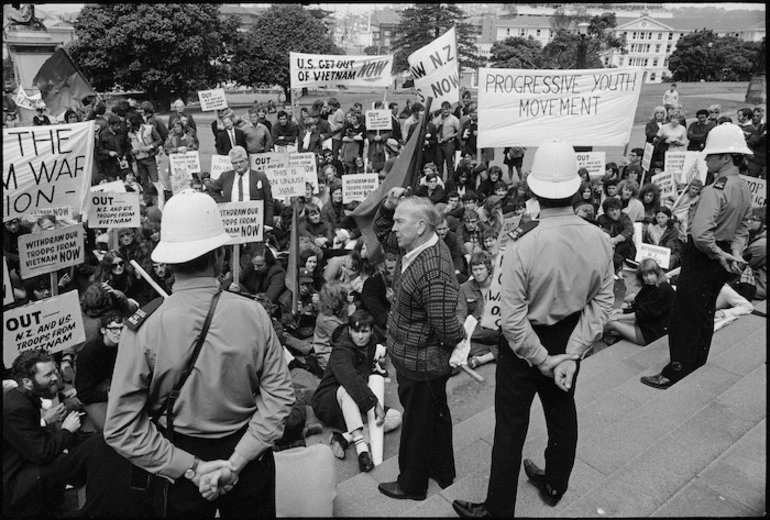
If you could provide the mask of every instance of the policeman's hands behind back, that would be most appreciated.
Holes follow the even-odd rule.
[[[559,354],[554,356],[548,355],[542,364],[538,365],[537,367],[545,377],[553,378],[554,374],[553,370],[564,361],[571,360],[576,360],[580,357],[576,354],[568,354]]]
[[[566,392],[570,390],[572,385],[575,373],[577,369],[577,364],[575,360],[570,359],[563,361],[553,369],[554,381],[557,387]]]
[[[719,262],[722,267],[727,271],[733,274],[737,275],[742,273],[747,263],[743,258],[724,252],[719,258]]]

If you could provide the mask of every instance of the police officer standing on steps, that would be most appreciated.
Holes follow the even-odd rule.
[[[691,217],[688,228],[691,232],[685,245],[681,261],[681,270],[669,327],[670,362],[658,375],[641,377],[642,384],[661,389],[668,388],[706,363],[712,341],[717,297],[721,288],[732,277],[741,273],[746,264],[741,255],[748,242],[749,216],[751,208],[751,194],[747,182],[739,177],[739,168],[747,155],[753,152],[747,147],[741,130],[737,125],[726,123],[716,127],[708,134],[704,151],[708,172],[717,179],[713,184],[704,188]]]
[[[514,517],[518,480],[533,398],[537,393],[542,403],[548,434],[544,472],[528,459],[524,460],[525,473],[548,505],[555,506],[566,490],[574,463],[577,443],[577,417],[574,399],[575,385],[581,359],[601,334],[614,303],[612,249],[608,238],[600,229],[575,214],[570,201],[581,184],[574,147],[560,141],[549,141],[537,148],[528,184],[541,206],[540,220],[521,225],[514,233],[515,241],[509,241],[504,254],[501,282],[501,338],[496,376],[495,403],[495,432],[490,475],[486,501],[480,504],[456,499],[452,505],[460,517]]]
[[[167,203],[162,216],[161,241],[152,253],[152,261],[170,264],[176,278],[171,295],[163,301],[155,300],[128,320],[119,346],[104,431],[105,441],[136,466],[172,481],[167,497],[168,517],[214,517],[217,508],[222,517],[275,517],[275,468],[271,446],[280,438],[295,398],[291,378],[269,316],[257,302],[221,290],[218,280],[229,235],[225,232],[217,205],[210,196],[186,189]],[[177,388],[187,365],[191,362],[199,335],[205,337],[188,379],[184,379],[170,417],[164,414],[155,422],[150,417],[165,404],[172,390]],[[207,335],[204,322],[213,307]]]

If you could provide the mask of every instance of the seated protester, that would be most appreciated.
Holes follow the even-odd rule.
[[[497,233],[499,233],[503,225],[502,201],[498,196],[493,194],[488,197],[484,202],[483,207],[477,211],[480,222],[484,224],[487,229],[493,229]]]
[[[616,179],[620,181],[620,171],[618,165],[614,162],[610,162],[605,164],[605,178],[611,178]]]
[[[342,182],[336,178],[329,186],[329,190],[330,198],[329,202],[325,204],[321,210],[321,220],[328,223],[333,229],[339,227],[342,220],[345,215],[342,200]]]
[[[363,416],[372,409],[378,426],[384,426],[384,431],[388,432],[398,427],[401,423],[401,413],[390,408],[387,412],[388,421],[383,403],[379,401],[367,384],[369,375],[373,373],[375,360],[384,356],[384,352],[378,353],[377,342],[373,332],[374,319],[367,311],[359,310],[349,317],[346,325],[341,326],[334,331],[332,339],[333,347],[323,378],[311,400],[311,406],[319,419],[333,428],[349,434],[351,441],[355,444],[360,471],[369,472],[375,467],[363,434],[364,425]],[[340,433],[335,431],[331,434],[330,441],[333,454],[339,459],[345,459],[345,450],[351,443]]]
[[[65,503],[65,485],[79,486],[86,485],[86,503],[78,513],[86,517],[119,516],[131,511],[134,516],[146,516],[147,508],[142,496],[129,490],[131,464],[106,445],[101,434],[85,438],[78,433],[81,427],[80,413],[76,410],[69,411],[62,405],[54,407],[45,414],[41,425],[41,399],[52,399],[57,396],[61,383],[53,356],[41,348],[22,352],[12,363],[13,374],[18,385],[3,392],[3,494],[2,517],[32,516],[41,518],[62,516],[61,506]],[[60,422],[62,427],[56,430],[48,425]]]
[[[348,316],[348,287],[341,282],[334,280],[326,283],[320,293],[320,304],[311,346],[311,354],[306,357],[306,362],[312,373],[322,378],[329,361],[332,348],[331,339],[333,331],[345,322]]]
[[[31,226],[19,218],[15,218],[4,222],[4,230],[2,234],[3,244],[3,256],[8,263],[9,272],[15,270],[19,273],[20,266],[19,261],[19,250],[18,241],[20,237],[32,232]]]
[[[306,182],[305,196],[300,198],[300,203],[301,211],[299,217],[306,215],[307,211],[307,205],[311,204],[315,204],[319,209],[324,205],[320,198],[313,193],[314,187],[312,183]],[[319,195],[322,188],[323,187],[319,186]]]
[[[438,207],[440,214],[454,221],[455,227],[459,224],[464,210],[459,195],[456,191],[447,192],[446,203]]]
[[[641,165],[637,164],[628,165],[624,171],[625,178],[621,178],[621,180],[628,180],[633,181],[639,183],[641,179],[642,170]]]
[[[105,254],[100,264],[99,270],[95,277],[97,282],[104,284],[128,298],[130,303],[140,306],[135,298],[137,296],[138,286],[135,276],[129,273],[129,267],[118,251],[113,250]]]
[[[516,216],[523,217],[526,211],[526,200],[519,198],[513,198],[508,204],[503,206],[503,213],[505,218],[510,218]]]
[[[619,272],[625,259],[634,260],[636,251],[633,241],[634,228],[633,223],[627,215],[621,211],[621,203],[619,199],[614,197],[609,197],[603,202],[602,206],[604,213],[598,216],[597,221],[602,229],[610,236],[610,241],[613,247],[614,251],[613,261],[616,275]]]
[[[300,237],[306,237],[317,246],[323,248],[329,247],[333,241],[333,229],[330,223],[326,222],[321,219],[321,210],[315,203],[306,204],[306,217],[299,223],[298,232]]]
[[[335,178],[340,178],[340,177],[344,171],[344,165],[334,154],[331,149],[323,148],[318,169],[327,179],[327,184],[330,183],[327,172],[327,166],[333,166]]]
[[[510,188],[509,184],[505,181],[501,179],[495,183],[494,189],[494,193],[505,205],[505,203],[509,197],[510,193]]]
[[[644,185],[639,191],[638,199],[641,201],[644,207],[644,217],[643,222],[648,223],[654,222],[657,214],[661,206],[660,188],[651,182]]]
[[[655,218],[655,222],[648,225],[644,230],[642,236],[642,242],[670,249],[671,253],[668,270],[673,269],[680,265],[681,252],[683,244],[680,239],[680,234],[672,219],[671,212],[668,208],[663,207],[658,210]]]
[[[278,216],[276,225],[274,227],[269,240],[271,245],[279,251],[283,251],[287,249],[291,234],[292,216],[293,210],[291,206],[286,206],[279,212],[277,212]]]
[[[748,244],[742,256],[748,263],[739,279],[731,284],[734,289],[745,298],[751,300],[766,300],[766,243],[767,239],[766,218],[766,206],[761,207],[753,207],[749,215],[749,233]]]
[[[467,270],[465,264],[464,249],[459,241],[457,235],[449,229],[448,220],[445,216],[442,221],[435,229],[436,234],[442,239],[449,249],[456,275],[461,282],[467,279]]]
[[[153,261],[150,267],[146,271],[154,282],[168,295],[172,294],[172,290],[175,279],[173,272],[169,269],[165,263],[155,262]],[[150,286],[151,292],[144,295],[144,298],[148,303],[157,298],[163,296]]]
[[[636,271],[636,278],[641,288],[630,303],[624,303],[622,308],[613,310],[610,315],[610,320],[605,327],[606,332],[615,332],[621,337],[638,345],[645,346],[668,333],[669,319],[675,297],[675,292],[655,260],[650,258],[644,258],[640,263]],[[614,343],[613,338],[608,338],[605,334],[605,341],[609,344]]]
[[[479,198],[475,191],[469,189],[465,194],[461,196],[462,207],[462,211],[459,211],[452,215],[452,218],[448,218],[447,221],[452,231],[456,233],[459,226],[462,222],[465,211],[469,209],[476,211],[480,208]]]
[[[313,278],[312,288],[317,292],[321,290],[326,281],[323,275],[323,270],[321,266],[324,257],[323,252],[320,248],[309,242],[303,243],[301,240],[299,250],[299,259],[298,263],[299,267],[307,270]]]
[[[464,212],[463,219],[463,223],[457,228],[456,232],[458,240],[464,249],[464,254],[470,256],[474,253],[482,251],[483,244],[483,240],[482,236],[487,227],[479,218],[478,212],[474,210],[468,209]]]
[[[619,181],[616,179],[604,177],[601,182],[602,190],[601,201],[598,212],[597,216],[604,214],[603,202],[608,198],[619,198]]]
[[[384,260],[379,266],[377,273],[369,277],[364,281],[361,293],[361,309],[373,315],[375,334],[379,341],[385,341],[388,316],[393,296],[392,284],[398,255],[392,252],[384,252]]]
[[[100,317],[101,324],[99,337],[87,341],[78,356],[78,367],[75,379],[75,386],[78,397],[83,404],[87,415],[85,419],[84,431],[90,431],[103,432],[109,389],[117,355],[118,346],[123,328],[124,315],[117,311],[109,311]]]
[[[141,229],[141,241],[148,247],[150,254],[160,241],[160,225],[154,222],[146,221],[148,222],[143,223]],[[142,266],[146,269],[146,264]]]
[[[291,291],[285,291],[279,299],[282,315],[281,322],[285,330],[300,339],[306,339],[313,335],[316,319],[319,311],[320,299],[319,294],[313,287],[313,274],[305,268],[300,268],[298,275],[298,288],[297,309],[292,309],[293,295]]]
[[[499,231],[490,228],[484,231],[482,238],[483,242],[483,247],[484,251],[488,253],[492,258],[494,265],[494,260],[497,256],[498,250],[497,246]]]
[[[716,303],[715,322],[724,319],[737,318],[743,315],[749,315],[755,310],[751,302],[733,289],[729,284],[725,284],[720,290]]]
[[[232,282],[232,274],[228,275],[224,284],[231,292],[239,292],[244,291],[250,294],[265,293],[274,304],[278,304],[280,295],[286,290],[285,282],[286,274],[283,268],[277,261],[270,248],[263,244],[257,244],[252,253],[250,264],[241,270],[239,283]]]
[[[621,202],[622,211],[628,215],[632,222],[642,222],[645,216],[645,209],[643,204],[637,197],[639,190],[638,182],[627,180],[619,182],[619,194]]]
[[[575,214],[576,214],[585,220],[589,222],[598,226],[599,225],[596,219],[596,214],[593,205],[587,202],[582,202],[575,206],[574,207]]]
[[[457,317],[463,324],[469,315],[473,316],[479,321],[471,337],[471,348],[468,359],[468,365],[472,368],[488,363],[497,359],[498,350],[497,345],[500,335],[499,331],[495,329],[489,329],[482,327],[480,322],[484,312],[485,297],[490,287],[493,276],[492,256],[488,252],[483,251],[472,255],[470,263],[472,276],[460,286],[458,301]]]
[[[434,205],[445,202],[445,197],[446,199],[444,188],[439,185],[439,176],[435,173],[429,173],[425,178],[427,184],[418,186],[414,194],[417,196],[428,198]]]
[[[445,188],[447,192],[452,191],[456,191],[461,198],[467,191],[474,191],[476,187],[476,179],[479,173],[486,170],[486,164],[478,165],[474,157],[466,155],[457,165],[453,178],[448,179]]]
[[[583,182],[578,191],[573,198],[573,210],[575,210],[578,206],[586,203],[591,205],[594,210],[594,214],[598,209],[598,203],[593,188],[589,182]]]
[[[494,165],[489,168],[487,178],[481,182],[476,191],[480,198],[484,199],[489,196],[494,194],[496,182],[502,179],[502,169],[498,166]]]

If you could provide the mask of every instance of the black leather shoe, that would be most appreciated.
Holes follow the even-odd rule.
[[[488,511],[487,511],[484,503],[474,503],[462,500],[453,500],[452,506],[455,511],[460,517],[469,518],[490,518],[492,517]]]
[[[375,466],[372,459],[370,454],[367,450],[358,454],[358,460],[359,468],[361,472],[368,472],[372,470]]]
[[[341,459],[345,459],[345,450],[348,448],[349,444],[342,434],[338,432],[332,432],[330,436],[329,443],[333,454],[336,458]]]
[[[552,488],[550,484],[547,484],[545,472],[536,465],[530,460],[530,459],[526,459],[523,461],[525,472],[529,479],[538,489],[540,495],[544,502],[552,507],[556,506],[561,499],[563,494]]]
[[[662,389],[666,389],[670,387],[674,384],[672,381],[661,374],[651,376],[644,376],[640,378],[641,383],[654,388]]]
[[[416,494],[410,494],[401,489],[401,488],[397,480],[392,482],[378,484],[378,490],[383,494],[391,498],[397,499],[425,500],[428,493]]]

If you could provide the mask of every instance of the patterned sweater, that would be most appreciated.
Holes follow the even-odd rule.
[[[403,274],[401,268],[403,250],[399,250],[395,236],[392,232],[394,210],[386,208],[382,205],[377,212],[374,223],[374,231],[385,250],[400,253],[393,284],[394,297],[387,325],[387,347],[398,373],[408,379],[424,381],[436,378],[450,373],[449,359],[454,347],[464,338],[464,332],[455,312],[459,290],[449,249],[442,240],[419,254]]]

